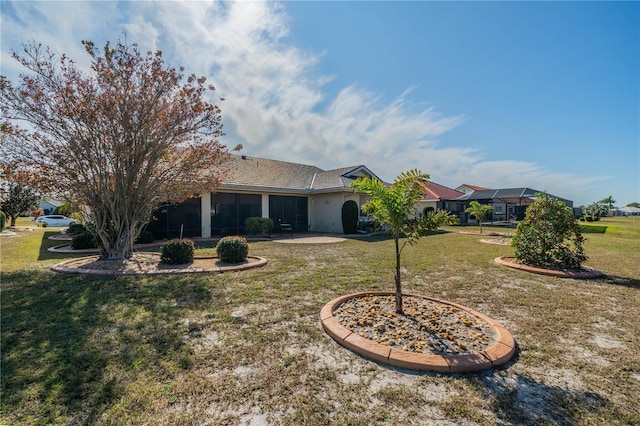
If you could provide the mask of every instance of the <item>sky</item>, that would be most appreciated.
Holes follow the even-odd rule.
[[[205,76],[216,88],[213,101],[221,104],[225,135],[220,141],[231,148],[241,142],[244,155],[317,165],[325,170],[363,164],[388,183],[403,171],[417,168],[430,175],[433,182],[454,188],[464,183],[491,188],[529,187],[575,201],[574,205],[587,205],[612,195],[618,206],[640,201],[640,2],[387,2],[375,1],[331,2],[318,1],[276,2],[139,2],[1,2],[1,73],[15,81],[22,69],[9,55],[33,39],[73,58],[81,68],[90,64],[80,40],[93,40],[97,45],[120,40],[138,44],[143,50],[162,50],[164,59],[173,66],[185,66],[185,72]]]

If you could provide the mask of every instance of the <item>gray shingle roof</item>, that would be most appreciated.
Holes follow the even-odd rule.
[[[222,189],[241,187],[259,189],[259,188],[310,192],[334,189],[347,189],[353,180],[348,174],[363,167],[359,166],[346,167],[325,171],[315,166],[254,157],[232,155],[227,165],[230,171],[227,177],[223,179]]]
[[[523,188],[512,188],[496,189],[476,190],[463,195],[455,199],[457,201],[462,201],[481,200],[486,201],[494,199],[498,199],[510,202],[514,202],[514,200],[534,199],[536,194],[543,192],[535,189],[525,187]],[[551,194],[547,194],[562,201],[571,206],[574,205],[572,201]]]

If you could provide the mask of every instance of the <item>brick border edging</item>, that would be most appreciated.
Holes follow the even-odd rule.
[[[247,256],[248,258],[257,259],[258,262],[210,268],[167,269],[148,271],[135,271],[107,270],[83,268],[76,268],[65,266],[81,260],[96,259],[100,256],[86,256],[88,257],[76,258],[67,260],[54,265],[50,269],[53,271],[63,273],[72,273],[94,275],[119,276],[146,275],[169,275],[176,274],[197,273],[214,272],[221,273],[231,271],[238,271],[251,269],[265,266],[268,262],[266,258],[255,256]],[[217,256],[198,256],[194,259],[210,259],[217,258]]]
[[[333,311],[341,304],[350,299],[369,296],[382,296],[395,295],[390,292],[362,292],[339,297],[329,302],[321,309],[320,320],[324,331],[341,345],[364,357],[386,364],[405,369],[443,373],[460,373],[477,372],[504,364],[510,360],[515,353],[516,349],[515,340],[509,331],[496,321],[468,307],[444,300],[413,294],[404,294],[403,297],[415,297],[455,307],[475,316],[485,321],[491,325],[496,333],[496,342],[488,348],[480,352],[461,355],[449,355],[427,354],[400,350],[386,346],[360,336],[343,326],[333,315]]]
[[[565,271],[535,267],[515,262],[512,262],[508,259],[515,259],[512,257],[497,257],[493,260],[498,264],[507,267],[533,273],[541,275],[553,276],[562,278],[585,279],[590,279],[602,277],[603,273],[597,269],[584,268],[588,270],[580,271]]]

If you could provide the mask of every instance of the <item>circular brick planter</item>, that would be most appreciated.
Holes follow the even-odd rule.
[[[83,268],[82,266],[98,260],[100,256],[90,256],[87,257],[71,259],[57,264],[51,267],[51,270],[58,272],[97,275],[124,276],[137,275],[153,275],[215,272],[220,273],[232,271],[239,271],[261,267],[267,265],[267,259],[262,257],[252,256],[247,256],[248,262],[237,264],[226,264],[223,266],[199,267],[191,267],[189,264],[185,265],[177,265],[173,267],[166,265],[159,269],[147,270],[131,270],[109,269]],[[212,260],[218,258],[213,256],[195,256],[194,261],[207,259]]]
[[[403,297],[415,297],[455,307],[479,318],[492,326],[496,334],[496,342],[485,350],[475,353],[456,355],[445,355],[421,353],[405,351],[386,346],[360,336],[345,327],[334,317],[333,313],[338,306],[348,300],[355,298],[373,295],[386,296],[395,294],[387,292],[366,292],[347,295],[332,300],[323,307],[320,314],[321,323],[325,331],[329,335],[341,345],[360,355],[378,362],[405,369],[446,373],[463,373],[480,371],[504,364],[510,360],[515,352],[515,342],[510,332],[496,321],[467,307],[443,300],[412,294],[404,294]]]
[[[579,271],[561,270],[548,269],[526,265],[516,262],[515,258],[511,257],[498,257],[493,260],[503,266],[528,272],[542,275],[553,276],[563,278],[586,279],[591,279],[603,276],[601,271],[589,268]]]

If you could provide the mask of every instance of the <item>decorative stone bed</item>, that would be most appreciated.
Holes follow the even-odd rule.
[[[267,259],[255,256],[248,256],[245,262],[234,264],[226,263],[213,256],[196,256],[191,263],[179,265],[171,265],[160,263],[160,255],[156,253],[138,252],[131,259],[123,260],[99,260],[99,256],[92,256],[72,259],[56,264],[50,268],[57,272],[99,275],[148,275],[193,273],[238,271],[261,267],[267,264]]]
[[[500,245],[505,246],[510,246],[511,242],[510,238],[492,238],[490,239],[481,239],[480,242],[488,244]]]
[[[467,307],[443,300],[412,294],[403,294],[403,308],[405,315],[395,315],[394,293],[385,292],[366,292],[347,295],[332,300],[321,309],[320,318],[323,328],[336,342],[360,355],[378,362],[405,369],[446,373],[462,373],[479,371],[502,365],[509,361],[515,353],[516,345],[511,333],[496,321]]]
[[[601,271],[586,267],[580,270],[570,270],[548,269],[526,265],[519,262],[513,257],[498,257],[493,260],[503,266],[524,271],[542,275],[553,276],[564,278],[585,279],[591,279],[601,277],[604,275]]]

